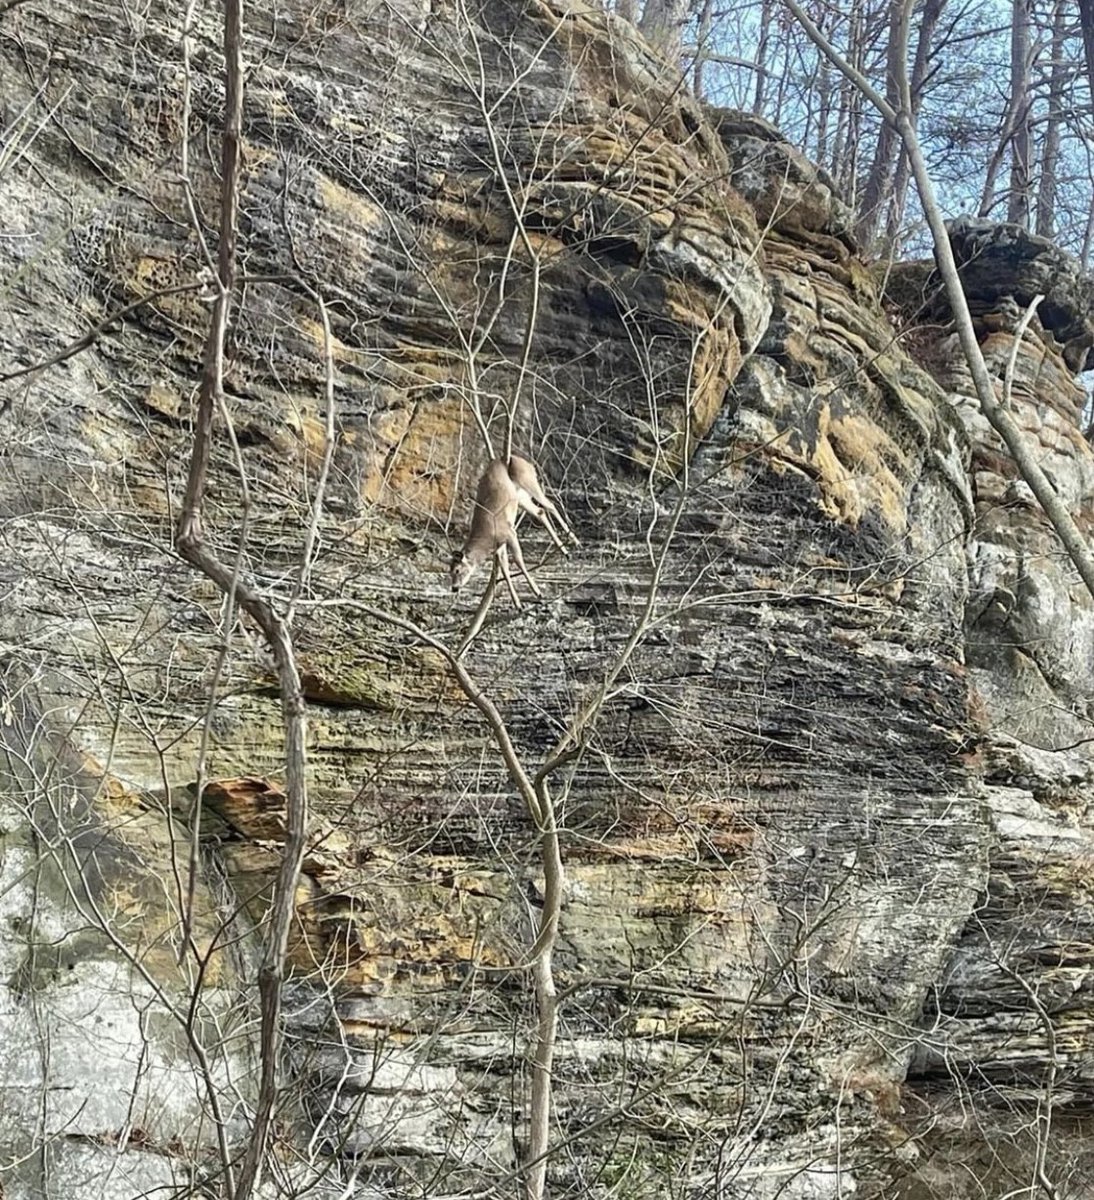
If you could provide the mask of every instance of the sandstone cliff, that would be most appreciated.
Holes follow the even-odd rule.
[[[566,779],[560,812],[567,881],[555,967],[562,996],[549,1194],[642,1197],[1002,1196],[1028,1183],[1044,1148],[1060,1195],[1089,1196],[1094,1085],[1094,844],[1089,737],[1094,611],[1001,448],[976,414],[928,263],[894,271],[885,304],[829,182],[760,120],[701,108],[629,27],[577,6],[290,0],[248,14],[241,301],[214,466],[209,531],[222,555],[281,601],[292,592],[326,444],[322,296],[331,316],[336,439],[315,557],[294,627],[308,708],[312,834],[300,887],[288,1003],[290,1075],[268,1194],[392,1196],[511,1195],[525,1131],[531,998],[520,970],[544,888],[535,835],[487,730],[433,648],[336,600],[362,600],[458,645],[485,579],[454,602],[446,578],[483,462],[507,440],[533,454],[583,542],[565,560],[529,525],[524,550],[546,595],[517,614],[500,594],[465,662],[502,712],[520,755],[534,770],[647,614],[644,632]],[[176,6],[32,0],[0,12],[0,374],[26,371],[98,330],[81,352],[3,383],[3,792],[0,807],[0,1130],[5,1196],[128,1196],[218,1187],[217,1152],[241,1144],[254,1091],[253,940],[285,836],[280,723],[271,664],[254,629],[172,552],[208,307],[199,282],[215,223],[222,66],[216,13],[198,14],[187,89]],[[1032,292],[1048,294],[1017,355],[1012,405],[1084,528],[1094,500],[1094,458],[1080,431],[1080,371],[1093,337],[1086,286],[1057,250],[1015,231],[963,227],[954,234],[991,364],[1001,378]],[[177,955],[195,834],[197,959]],[[178,172],[186,127],[200,238]],[[194,827],[199,762],[209,783]]]

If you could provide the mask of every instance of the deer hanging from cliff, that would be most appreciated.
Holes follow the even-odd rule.
[[[558,508],[543,491],[534,463],[514,453],[507,461],[496,459],[489,463],[478,484],[470,531],[462,549],[454,558],[451,569],[452,591],[459,591],[482,562],[495,556],[515,607],[522,607],[509,570],[510,555],[536,596],[543,595],[525,566],[515,524],[521,510],[528,512],[540,522],[563,554],[568,553],[553,523],[552,518],[576,545],[579,541]]]

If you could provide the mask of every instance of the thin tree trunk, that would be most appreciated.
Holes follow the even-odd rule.
[[[859,202],[860,161],[862,132],[861,126],[862,118],[861,98],[856,91],[848,96],[848,109],[847,136],[844,148],[842,169],[838,178],[842,197],[852,210],[856,210]]]
[[[858,206],[859,171],[862,131],[862,98],[857,89],[845,79],[841,91],[841,115],[844,127],[844,134],[841,157],[834,172],[843,198],[854,211]],[[861,71],[865,66],[867,23],[861,9],[856,6],[852,8],[849,37],[852,63]]]
[[[558,998],[553,969],[553,952],[558,936],[564,874],[556,816],[549,788],[549,777],[541,771],[533,785],[538,804],[537,821],[540,833],[544,874],[544,897],[536,944],[538,951],[532,970],[537,1019],[533,1066],[528,1155],[528,1172],[524,1181],[525,1200],[543,1200],[546,1190],[553,1083],[553,1063],[557,1041],[558,1019]]]
[[[1029,11],[1026,0],[1012,0],[1011,76],[1010,91],[998,140],[987,167],[978,212],[979,217],[989,217],[996,203],[996,186],[1000,170],[1009,150],[1011,157],[1011,168],[1007,200],[1007,220],[1028,224],[1030,119],[1029,95]],[[1025,206],[1026,221],[1021,220],[1023,202]]]
[[[755,57],[756,69],[756,78],[752,106],[753,115],[762,116],[764,107],[767,71],[767,58],[770,28],[773,17],[774,0],[762,0],[760,35]]]
[[[1078,0],[1085,60],[1092,104],[1094,104],[1094,0]]]
[[[917,124],[928,72],[934,35],[947,0],[927,0],[921,15],[915,58],[910,84],[913,123]],[[899,247],[904,210],[911,173],[907,152],[898,138],[899,151],[887,226],[887,238],[891,251],[896,252]]]
[[[214,415],[223,400],[225,342],[236,276],[243,95],[243,64],[242,60],[243,0],[224,0],[225,109],[221,142],[221,203],[215,301],[206,343],[187,484],[175,539],[179,554],[213,581],[225,595],[234,596],[262,630],[273,654],[279,682],[285,749],[286,838],[263,935],[262,954],[257,973],[260,1002],[259,1085],[251,1131],[243,1154],[237,1186],[229,1189],[230,1200],[248,1200],[260,1182],[266,1159],[278,1096],[281,1040],[281,996],[290,930],[295,913],[295,894],[306,841],[307,812],[306,765],[306,707],[288,622],[228,564],[222,563],[205,541],[202,518],[211,454]]]
[[[1051,239],[1055,234],[1056,178],[1060,153],[1063,102],[1067,73],[1065,58],[1066,9],[1065,0],[1056,0],[1053,13],[1050,72],[1047,116],[1041,160],[1036,212],[1036,234]]]
[[[784,38],[782,42],[783,56],[782,70],[779,72],[775,106],[770,118],[777,127],[781,127],[786,104],[787,91],[789,83],[792,49],[790,38]]]
[[[712,6],[713,0],[703,0],[702,10],[700,15],[695,58],[693,70],[693,90],[696,97],[703,97],[703,69],[710,46],[712,18]]]
[[[890,180],[899,140],[894,127],[887,121],[882,121],[869,173],[864,186],[862,203],[856,225],[856,232],[860,245],[868,249],[875,240],[878,231],[882,209],[889,194]],[[886,73],[886,99],[895,110],[899,106],[898,85],[899,74],[904,65],[900,58],[905,49],[901,39],[903,0],[890,0]]]
[[[996,148],[988,162],[977,216],[983,218],[989,216],[996,203],[996,184],[1001,166],[1013,139],[1016,118],[1013,97],[1008,106]]]
[[[1030,214],[1032,185],[1031,164],[1032,135],[1031,126],[1031,17],[1030,0],[1013,0],[1013,11],[1011,53],[1011,88],[1015,117],[1007,211],[1007,220],[1028,229]]]
[[[688,13],[688,0],[646,0],[639,26],[641,31],[649,41],[669,59],[675,59],[679,57],[682,44],[682,36]]]
[[[1094,0],[1078,0],[1080,19],[1090,101],[1094,108]],[[1084,236],[1081,259],[1084,270],[1089,266],[1092,246],[1094,242],[1094,209],[1088,219]]]
[[[1086,271],[1089,267],[1092,245],[1094,244],[1094,206],[1088,214],[1080,256],[1080,266]]]
[[[830,166],[828,155],[829,126],[831,110],[831,93],[832,89],[829,66],[823,59],[819,65],[817,91],[819,102],[817,118],[816,148],[815,155],[818,164],[826,168]]]

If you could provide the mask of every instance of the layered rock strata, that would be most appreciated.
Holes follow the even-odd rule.
[[[525,552],[546,597],[516,613],[500,594],[463,661],[501,712],[522,762],[533,773],[641,631],[558,785],[566,882],[555,968],[563,1006],[555,1075],[551,1192],[601,1195],[870,1196],[921,1185],[939,1150],[900,1090],[910,1068],[923,1082],[973,1079],[991,1023],[960,1024],[972,993],[988,1004],[1007,976],[976,977],[986,913],[1001,931],[1019,910],[994,901],[1023,871],[1058,880],[1054,945],[1086,928],[1067,838],[1036,841],[1056,821],[1086,846],[1084,757],[1058,808],[980,745],[985,721],[1034,742],[992,699],[992,651],[969,650],[983,584],[984,490],[967,457],[983,440],[895,334],[829,183],[761,121],[700,108],[626,24],[564,4],[369,7],[257,3],[249,16],[240,292],[207,521],[215,547],[281,604],[300,592],[293,634],[309,706],[311,828],[291,949],[289,1096],[269,1185],[396,1196],[507,1188],[526,1145],[531,998],[523,965],[544,892],[537,837],[491,736],[433,646],[351,606],[362,601],[458,647],[478,598],[451,599],[445,564],[462,537],[478,472],[509,441],[533,456],[582,537],[566,560],[526,525]],[[80,7],[50,0],[0,14],[2,124],[21,136],[19,159],[0,177],[0,354],[10,371],[44,362],[125,307],[81,352],[4,385],[5,725],[9,766],[1,845],[10,968],[0,989],[3,1030],[35,1049],[5,1076],[0,1142],[12,1194],[124,1195],[216,1177],[218,1154],[238,1148],[253,1098],[250,925],[261,922],[285,832],[280,723],[272,666],[254,630],[171,552],[209,306],[200,287],[216,204],[221,62],[212,14],[198,14],[186,74],[178,15],[169,5]],[[314,556],[298,589],[302,547],[325,460],[327,366],[334,377],[336,434]],[[53,1029],[92,1030],[97,1058],[57,1052]],[[1060,426],[1059,451],[1080,475],[1090,454]],[[199,230],[178,171],[186,134]],[[198,957],[178,954],[181,923],[193,912]],[[945,1036],[947,1076],[929,1056]],[[1090,1011],[1081,981],[1068,1012]]]
[[[931,1031],[914,1056],[910,1080],[938,1141],[922,1176],[935,1182],[975,1173],[989,1189],[1004,1191],[1029,1174],[1032,1143],[1045,1139],[1059,1185],[1088,1171],[1092,1153],[1087,1126],[1094,1089],[1094,909],[1094,814],[1090,755],[1094,605],[999,438],[980,414],[940,285],[929,263],[897,265],[889,284],[906,344],[946,389],[970,436],[975,525],[967,545],[969,590],[965,619],[965,659],[984,732],[980,768],[991,831],[990,871],[986,891],[925,1008]],[[1087,366],[1092,339],[1091,284],[1059,248],[1014,226],[964,221],[952,225],[951,238],[983,354],[1016,421],[1040,454],[1040,463],[1083,530],[1090,530],[1094,513],[1094,461],[1082,430],[1089,423],[1088,396],[1075,376]],[[1022,338],[1021,321],[1037,302]]]

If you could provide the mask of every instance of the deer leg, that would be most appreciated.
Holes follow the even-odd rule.
[[[580,545],[579,540],[557,506],[549,498],[545,497],[541,502],[542,509],[558,522],[563,531],[570,537],[575,545]]]
[[[545,506],[540,509],[539,519],[541,523],[547,531],[552,540],[556,546],[564,556],[568,556],[569,551],[558,534]]]
[[[526,567],[515,529],[511,533],[506,544],[508,550],[512,553],[513,559],[521,573],[527,581],[532,591],[538,596],[542,596],[542,593]]]
[[[487,586],[484,591],[471,624],[461,643],[456,655],[457,659],[462,658],[471,644],[480,632],[490,609],[496,592],[499,570],[498,560],[496,556],[493,561],[490,577]]]
[[[508,557],[508,545],[503,543],[499,548],[496,559],[507,587],[515,608],[519,611],[522,607],[511,576]],[[519,545],[518,543],[517,560],[523,572],[523,564],[519,557]],[[515,541],[515,534],[511,540]]]
[[[569,553],[557,533],[546,511],[549,501],[538,504],[524,488],[517,488],[518,506],[530,514],[542,524],[556,546],[565,556]]]

